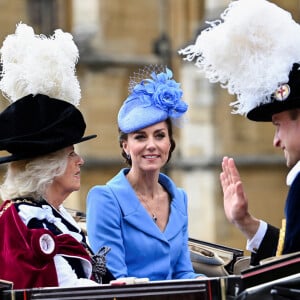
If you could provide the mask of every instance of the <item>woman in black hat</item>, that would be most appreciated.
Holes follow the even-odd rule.
[[[84,162],[74,149],[73,145],[97,137],[94,135],[84,136],[86,126],[83,116],[74,104],[79,103],[80,92],[78,82],[74,74],[74,67],[78,56],[77,49],[70,35],[59,30],[49,39],[35,35],[30,27],[24,24],[19,24],[15,34],[7,37],[1,49],[3,69],[0,87],[11,103],[0,115],[0,150],[5,150],[9,155],[0,157],[0,164],[8,163],[5,179],[0,188],[1,197],[4,202],[0,208],[0,257],[1,263],[0,278],[13,282],[15,289],[26,288],[60,286],[97,285],[106,272],[104,252],[94,257],[86,243],[85,237],[75,221],[63,206],[64,200],[74,191],[80,189],[80,169]],[[22,47],[22,51],[18,52],[18,46]],[[23,59],[17,57],[19,52]],[[66,54],[66,60],[62,61]]]

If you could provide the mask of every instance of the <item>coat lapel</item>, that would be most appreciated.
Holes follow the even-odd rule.
[[[137,228],[146,234],[162,241],[167,242],[179,233],[178,231],[182,230],[182,225],[185,220],[181,207],[178,202],[182,199],[182,195],[176,195],[177,191],[174,184],[167,176],[161,174],[159,180],[169,193],[171,197],[171,210],[167,226],[164,232],[161,232],[140,202],[130,184],[126,178],[126,175],[130,169],[122,169],[119,174],[107,183],[107,185],[111,190],[120,206],[123,216],[124,221],[128,223],[129,225]],[[142,222],[143,226],[140,226]]]

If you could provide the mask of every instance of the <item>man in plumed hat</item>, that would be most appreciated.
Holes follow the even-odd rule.
[[[283,150],[287,167],[291,168],[287,178],[287,185],[290,187],[285,206],[285,215],[280,229],[254,217],[248,210],[248,202],[239,173],[232,158],[224,157],[220,177],[224,195],[224,206],[226,217],[247,237],[247,249],[251,251],[251,265],[257,265],[260,260],[268,257],[300,251],[300,103],[300,26],[294,21],[289,13],[270,2],[265,0],[240,0],[231,2],[228,7],[221,16],[221,20],[212,21],[209,27],[200,33],[195,43],[178,52],[190,61],[196,59],[196,64],[211,82],[218,82],[232,94],[236,95],[237,99],[232,105],[234,109],[233,113],[245,115],[249,120],[263,122],[272,122],[275,127],[273,145]]]

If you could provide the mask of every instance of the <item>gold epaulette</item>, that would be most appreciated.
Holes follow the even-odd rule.
[[[285,235],[286,229],[286,219],[282,219],[282,225],[280,231],[278,243],[277,249],[276,256],[278,256],[282,255],[284,244]]]

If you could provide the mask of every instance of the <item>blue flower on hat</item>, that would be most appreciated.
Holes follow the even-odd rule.
[[[118,119],[119,127],[123,132],[127,133],[135,131],[165,120],[169,117],[172,118],[179,118],[187,111],[188,106],[182,99],[183,92],[179,83],[172,79],[173,75],[172,71],[166,67],[166,71],[157,74],[154,72],[151,73],[151,78],[145,79],[134,86],[131,93],[124,103],[119,112]]]
[[[136,85],[133,90],[131,96],[127,99],[131,98],[135,98],[139,97],[144,103],[144,107],[150,106],[154,105],[154,106],[167,112],[169,117],[176,118],[180,116],[187,111],[187,104],[181,100],[183,93],[179,83],[172,79],[173,75],[172,71],[167,68],[165,74],[164,72],[157,74],[154,71],[151,75],[152,79],[144,79],[141,83]]]

